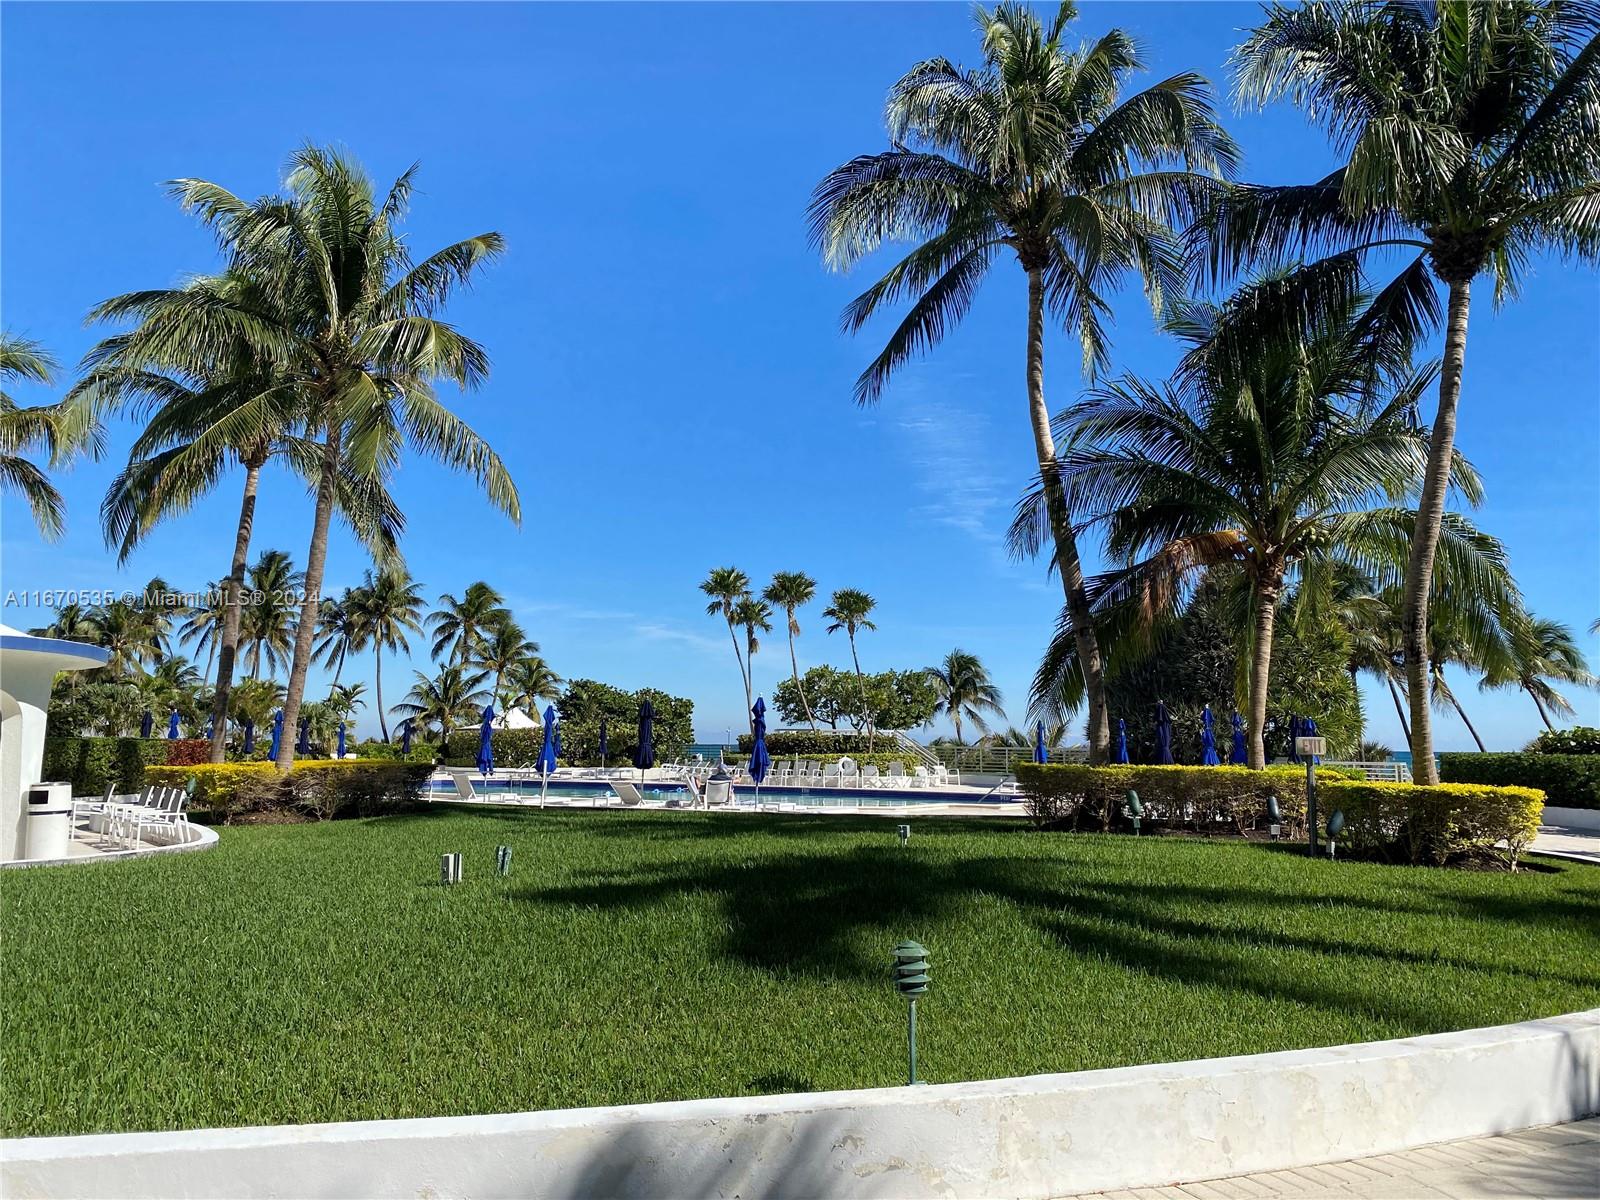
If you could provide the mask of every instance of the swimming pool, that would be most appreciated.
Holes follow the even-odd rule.
[[[759,801],[768,804],[790,804],[802,807],[880,808],[925,806],[939,804],[973,804],[1002,805],[1016,802],[1017,796],[933,789],[819,789],[776,785],[759,788]],[[607,781],[563,778],[551,781],[543,794],[547,800],[600,803],[617,800]],[[536,801],[541,797],[540,781],[492,776],[486,781],[476,774],[470,779],[477,796],[489,802],[491,794],[511,793]],[[678,802],[687,806],[688,794],[686,786],[665,781],[652,781],[639,790],[649,803]],[[452,780],[432,779],[429,791],[440,798],[454,798],[456,794]],[[757,789],[748,784],[735,787],[734,803],[751,805],[757,801]]]

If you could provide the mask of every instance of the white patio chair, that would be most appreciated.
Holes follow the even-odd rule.
[[[887,765],[885,779],[890,786],[903,787],[908,785],[908,781],[903,763],[898,760],[893,760]]]
[[[841,770],[839,763],[829,763],[823,767],[820,779],[820,787],[839,786]]]
[[[632,783],[618,779],[612,781],[611,787],[623,805],[629,807],[637,807],[643,804],[644,798],[636,786]]]
[[[931,778],[927,767],[920,764],[914,768],[910,779],[911,787],[925,787],[930,784]]]
[[[880,787],[881,779],[879,770],[876,764],[868,763],[861,768],[860,783],[864,787]]]

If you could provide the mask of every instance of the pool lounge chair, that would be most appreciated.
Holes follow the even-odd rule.
[[[903,763],[897,759],[887,764],[885,779],[889,786],[904,787],[910,784]]]
[[[644,799],[638,788],[632,783],[618,779],[612,781],[610,786],[624,806],[631,807],[637,807],[643,804]]]
[[[481,794],[475,790],[471,781],[471,772],[468,768],[450,769],[448,773],[454,785],[457,796],[460,800],[484,803],[499,803],[514,802],[521,799],[521,794],[513,791],[485,792]]]
[[[878,787],[881,783],[881,778],[878,767],[874,764],[869,763],[862,767],[860,777],[860,782],[863,787]]]

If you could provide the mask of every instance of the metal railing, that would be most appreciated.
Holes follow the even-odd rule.
[[[960,745],[942,744],[928,749],[946,767],[979,774],[1010,774],[1018,763],[1030,763],[1034,761],[1033,747]],[[1087,761],[1087,749],[1080,747],[1050,749],[1048,761],[1054,763],[1082,763]]]
[[[1412,776],[1408,765],[1400,761],[1392,760],[1377,762],[1325,759],[1321,765],[1325,766],[1361,770],[1368,781],[1406,783],[1412,783]]]

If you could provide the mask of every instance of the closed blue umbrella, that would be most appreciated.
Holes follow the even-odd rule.
[[[770,759],[765,740],[767,725],[765,718],[766,705],[763,698],[758,697],[751,710],[753,718],[752,727],[754,741],[749,766],[749,772],[758,789],[770,768]]]
[[[310,741],[309,717],[301,717],[298,724],[298,735],[295,748],[296,754],[308,754],[311,748]]]
[[[243,722],[243,734],[242,753],[247,756],[253,753],[255,729],[253,720],[247,717]]]
[[[344,722],[340,722],[337,729],[337,757],[341,759],[345,758],[346,748],[346,727]]]
[[[1158,701],[1156,719],[1156,760],[1158,764],[1173,764],[1174,760],[1171,747],[1172,731],[1170,716],[1164,702]]]
[[[494,763],[492,741],[494,710],[492,705],[486,705],[483,712],[480,733],[480,742],[476,764],[481,775],[486,778],[494,771]]]
[[[608,736],[606,719],[603,715],[600,719],[599,732],[599,753],[602,760],[602,768],[605,767],[608,754]]]
[[[1291,762],[1297,764],[1301,762],[1296,745],[1296,740],[1301,734],[1301,722],[1299,717],[1291,715],[1289,722],[1289,757]]]
[[[1311,737],[1317,735],[1317,725],[1313,718],[1307,717],[1302,719],[1301,730],[1301,736]],[[1319,765],[1321,760],[1320,756],[1313,756],[1313,762]]]
[[[283,709],[275,710],[273,721],[269,756],[271,760],[276,761],[280,753],[284,718]]]
[[[402,725],[402,731],[401,744],[402,754],[407,755],[411,752],[411,745],[413,734],[413,725],[412,721],[409,717]]]
[[[214,736],[214,718],[208,720],[205,729],[205,740],[211,740]]]
[[[1130,759],[1126,735],[1126,725],[1124,719],[1118,718],[1118,739],[1113,761],[1117,764],[1130,764]]]
[[[638,743],[634,761],[634,765],[641,771],[641,783],[643,783],[643,772],[654,765],[655,757],[653,742],[653,731],[654,709],[650,701],[646,699],[639,705],[638,718]]]
[[[145,710],[141,719],[139,737],[147,739],[151,737],[153,729],[153,718],[149,709]]]
[[[554,772],[557,766],[558,734],[556,727],[556,713],[553,705],[548,705],[543,716],[543,741],[536,765],[541,774],[547,775]]]
[[[177,739],[179,736],[179,728],[180,720],[178,712],[175,709],[170,715],[167,734],[168,739]]]
[[[1208,703],[1203,709],[1201,746],[1202,750],[1202,765],[1220,765],[1214,734],[1214,720]]]
[[[1042,764],[1048,762],[1048,751],[1046,745],[1044,727],[1042,721],[1036,723],[1036,735],[1034,749],[1034,762]]]
[[[1246,743],[1244,723],[1239,713],[1235,712],[1232,719],[1233,728],[1232,741],[1232,746],[1229,759],[1230,765],[1246,765],[1248,761],[1248,751]]]

